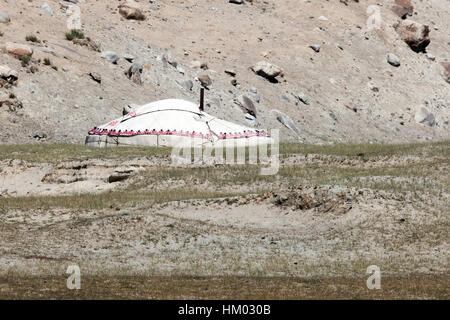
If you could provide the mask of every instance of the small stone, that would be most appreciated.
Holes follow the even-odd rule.
[[[9,23],[11,21],[10,17],[7,13],[3,12],[0,12],[0,23]]]
[[[44,3],[39,10],[43,13],[49,15],[49,16],[53,16],[53,12],[50,6],[46,3]]]
[[[388,53],[387,58],[388,63],[395,67],[399,67],[401,65],[400,60],[396,55],[392,53]]]
[[[231,69],[226,69],[224,72],[229,75],[233,77],[236,76],[237,73],[235,71]]]
[[[8,81],[13,81],[17,80],[19,76],[18,72],[4,65],[0,65],[0,78],[4,79]]]
[[[194,69],[200,69],[207,70],[208,68],[208,66],[206,62],[203,62],[195,60],[191,62],[190,67]]]
[[[95,72],[90,72],[89,74],[91,78],[95,81],[99,83],[101,83],[102,79],[100,75],[101,74],[99,74]]]
[[[306,105],[309,105],[310,103],[308,98],[305,93],[301,92],[298,94],[294,94],[295,97],[301,102]]]
[[[208,74],[201,74],[197,77],[200,82],[202,86],[206,87],[206,88],[212,85],[212,81]]]
[[[314,51],[318,53],[319,51],[320,53],[320,50],[321,46],[317,44],[313,44],[309,46],[310,48],[314,50]]]
[[[41,131],[36,131],[32,133],[32,137],[36,139],[45,139],[47,137],[46,133],[45,133]]]
[[[265,61],[261,61],[252,67],[252,69],[256,74],[261,76],[267,79],[272,82],[278,82],[275,78],[281,75],[282,75],[283,71],[281,68]]]
[[[417,123],[424,124],[430,126],[434,126],[435,122],[435,118],[434,116],[429,110],[424,107],[420,107],[417,111],[415,115],[415,120]]]
[[[125,60],[131,63],[136,59],[136,57],[130,54],[126,54],[123,56],[124,60]]]
[[[186,81],[182,81],[180,84],[182,87],[189,91],[191,91],[193,87],[193,82],[190,80],[184,80]]]
[[[111,51],[105,51],[101,52],[101,57],[114,64],[117,64],[117,62],[119,59],[119,57],[115,52]]]
[[[126,3],[119,5],[118,10],[119,8],[119,12],[124,18],[128,19],[137,20],[145,20],[146,18],[138,6],[135,2],[126,2]]]

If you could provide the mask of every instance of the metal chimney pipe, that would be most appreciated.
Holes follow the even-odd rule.
[[[199,110],[203,112],[204,110],[204,88],[201,88],[200,91],[200,103]]]

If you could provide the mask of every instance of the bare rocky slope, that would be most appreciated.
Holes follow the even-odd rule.
[[[125,1],[58,0],[0,0],[0,87],[0,143],[64,142],[83,143],[87,130],[120,115],[124,106],[131,104],[138,105],[165,98],[180,98],[196,101],[202,84],[208,87],[206,112],[234,122],[271,129],[280,128],[282,140],[316,142],[408,142],[449,139],[450,133],[448,121],[450,116],[449,103],[450,4],[448,0],[407,1],[283,0],[256,0],[235,4],[227,0],[139,1],[124,7]],[[67,6],[75,4],[79,7],[84,39],[67,40],[68,19],[77,10]],[[416,50],[398,25],[410,20],[417,22],[420,29],[415,44],[426,45],[429,30],[429,43],[424,50]],[[242,95],[249,97],[255,105],[256,121],[247,122],[239,101]],[[367,21],[375,8],[380,8],[381,27],[369,30]],[[272,64],[261,71],[253,68],[260,60]],[[279,120],[298,129],[298,133],[282,124]]]

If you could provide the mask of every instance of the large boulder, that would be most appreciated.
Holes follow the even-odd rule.
[[[420,107],[416,112],[415,116],[415,120],[417,123],[424,124],[430,126],[434,126],[435,122],[435,118],[433,114],[426,108],[424,107]]]
[[[430,30],[429,26],[421,24],[411,20],[406,19],[402,21],[395,25],[395,29],[405,43],[407,43],[413,51],[418,52],[425,52],[426,48],[430,43],[430,38],[429,36]]]
[[[279,67],[268,62],[264,61],[260,61],[252,67],[252,69],[256,74],[261,76],[267,79],[272,82],[277,82],[276,77],[277,77],[283,74],[283,70]]]
[[[32,48],[26,45],[9,42],[7,42],[6,45],[6,51],[9,53],[19,57],[26,56],[30,56],[34,53],[33,52]]]
[[[403,19],[406,19],[407,16],[412,16],[412,15],[414,11],[414,7],[411,2],[411,0],[395,0],[395,3],[392,8],[393,12]]]
[[[127,19],[140,20],[145,20],[145,16],[140,9],[139,5],[136,2],[132,1],[128,1],[123,4],[119,5],[119,12],[123,17]]]

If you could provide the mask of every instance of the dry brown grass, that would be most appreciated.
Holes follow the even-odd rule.
[[[0,145],[0,160],[11,159],[19,159],[31,162],[48,162],[53,163],[63,161],[93,159],[125,159],[150,156],[169,156],[172,149],[163,147],[134,147],[102,148],[86,147],[82,145],[74,144],[30,144],[28,145]],[[450,157],[450,141],[441,141],[443,142],[404,144],[335,144],[319,145],[296,143],[280,143],[280,154],[315,154],[330,155],[350,157],[363,157],[370,158],[384,156],[403,156],[407,155],[420,156],[433,156],[438,155]]]
[[[340,277],[330,278],[250,277],[182,277],[178,276],[170,277],[126,277],[122,276],[114,277],[99,277],[87,276],[81,278],[81,290],[68,290],[66,286],[66,274],[59,277],[16,277],[0,278],[0,299],[173,299],[222,299],[226,300],[235,299],[306,299],[449,299],[448,284],[450,279],[448,275],[414,275],[394,277],[390,276],[382,277],[381,290],[368,290],[366,284],[366,278],[346,278]]]

